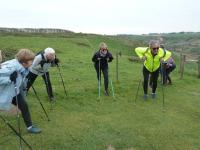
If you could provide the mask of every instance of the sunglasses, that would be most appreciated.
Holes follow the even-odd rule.
[[[158,50],[160,48],[158,47],[156,47],[151,49],[155,50]]]
[[[107,51],[107,49],[102,49],[102,51]]]

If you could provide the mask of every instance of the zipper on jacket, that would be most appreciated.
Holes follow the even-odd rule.
[[[153,56],[153,62],[152,67],[152,71],[153,73],[154,63],[154,57],[156,56]]]

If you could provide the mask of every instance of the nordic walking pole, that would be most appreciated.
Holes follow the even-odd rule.
[[[100,62],[100,57],[99,60],[99,69],[98,67],[99,71],[98,73],[99,73],[98,86],[98,90],[99,98],[100,100],[101,90],[101,75]]]
[[[47,87],[49,100],[51,104],[51,111],[53,107],[52,105],[52,102],[49,96],[50,90],[49,89],[49,85],[48,87],[49,83],[47,77],[46,72],[43,74],[45,75],[45,79],[46,81],[45,82]]]
[[[118,51],[116,54],[116,81],[119,82],[118,73]]]
[[[35,95],[41,106],[48,120],[49,122],[50,120],[46,111],[38,95],[37,94],[37,93],[33,85],[31,86],[33,90]]]
[[[163,83],[162,84],[162,96],[163,102],[162,103],[163,111],[165,111],[165,101],[164,88],[164,83]],[[161,67],[162,77],[163,78],[163,72],[164,74],[163,68],[163,64],[165,63],[161,63]],[[162,79],[163,82],[165,81]]]
[[[111,74],[109,72],[110,75],[110,82],[112,91],[112,95],[114,99],[115,98],[114,87],[113,86]],[[109,71],[109,69],[107,70]]]
[[[117,52],[116,55],[116,80],[118,84],[119,82],[119,55],[121,58],[121,52]]]
[[[137,99],[140,86],[142,79],[142,77],[139,81],[136,94],[135,99],[134,103],[135,101],[135,106],[136,104]]]
[[[18,132],[20,136],[19,136],[20,138],[21,134],[20,121],[19,110],[18,99],[17,94],[18,96],[17,91],[16,78],[15,78],[14,82],[13,80],[15,90],[15,94],[16,96],[15,95],[16,100],[16,104],[17,108],[16,106],[17,114],[18,129]],[[23,139],[19,138],[20,146],[20,150],[22,150],[22,140]],[[17,72],[16,71],[16,73],[17,73]]]
[[[63,78],[61,74],[60,68],[58,64],[56,64],[56,65],[58,69],[59,73],[62,83],[64,90],[66,96],[67,96],[67,92],[65,86]]]
[[[30,150],[33,150],[30,144],[28,144],[28,143],[21,135],[21,134],[16,131],[12,125],[8,122],[0,115],[0,117],[5,123],[17,136],[28,146]]]

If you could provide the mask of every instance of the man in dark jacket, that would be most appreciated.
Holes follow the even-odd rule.
[[[102,42],[101,42],[99,46],[99,51],[98,51],[93,55],[92,60],[94,62],[94,66],[97,73],[97,79],[98,79],[100,83],[101,81],[101,71],[103,72],[104,80],[105,91],[105,95],[107,96],[109,95],[108,88],[108,62],[110,62],[114,59],[113,58],[112,54],[108,51],[106,43]]]

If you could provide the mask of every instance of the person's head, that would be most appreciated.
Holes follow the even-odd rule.
[[[31,50],[27,49],[20,49],[16,55],[15,56],[16,59],[21,63],[24,68],[27,68],[31,66],[34,58],[35,56],[35,55]]]
[[[55,50],[52,48],[49,47],[44,50],[45,57],[46,55],[47,60],[51,62],[52,61],[55,59]]]
[[[108,50],[106,43],[102,42],[99,44],[99,49],[101,53],[106,54]]]
[[[149,48],[151,49],[151,53],[154,55],[156,55],[157,54],[160,47],[160,42],[157,40],[151,40],[149,43]]]

